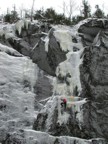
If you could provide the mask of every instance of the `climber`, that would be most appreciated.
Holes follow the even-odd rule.
[[[67,104],[67,99],[65,98],[61,98],[61,107],[65,108],[63,109],[66,110]]]

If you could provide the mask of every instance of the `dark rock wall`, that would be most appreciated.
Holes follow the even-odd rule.
[[[89,46],[93,44],[94,39],[99,32],[103,30],[108,28],[108,20],[106,19],[101,20],[103,19],[98,19],[92,18],[94,19],[88,19],[87,22],[86,22],[80,26],[78,30],[79,34],[82,38],[82,43],[83,41],[84,46]]]
[[[84,117],[85,125],[88,131],[89,135],[90,135],[93,137],[102,137],[108,139],[108,41],[108,35],[107,26],[105,30],[105,27],[103,31],[102,29],[97,36],[92,46],[88,47],[84,50],[84,58],[83,63],[81,66],[81,73],[82,91],[82,96],[88,98],[89,102],[88,103],[85,107]]]

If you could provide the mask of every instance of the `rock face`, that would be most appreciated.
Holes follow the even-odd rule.
[[[67,136],[56,137],[49,135],[46,133],[42,132],[38,132],[31,130],[20,130],[18,131],[16,132],[18,133],[12,133],[11,135],[7,135],[6,140],[1,142],[3,143],[1,144],[12,144],[10,143],[14,144],[13,143],[17,144],[21,143],[19,144],[76,144],[74,143],[79,144],[107,144],[104,140],[100,139],[100,140],[98,139],[86,140],[73,137],[65,137]]]
[[[66,54],[67,52],[62,51],[62,49],[60,47],[59,41],[58,43],[54,35],[54,31],[56,30],[52,29],[51,29],[48,36],[47,37],[48,41],[47,39],[47,43],[45,39],[45,38],[40,40],[38,44],[33,50],[31,54],[31,57],[35,63],[37,63],[39,67],[51,75],[55,76],[56,66],[57,68],[58,64],[65,60],[66,60]]]
[[[53,92],[53,77],[50,76],[50,78],[48,74],[41,70],[38,74],[37,80],[36,83],[34,87],[34,91],[36,94],[36,99],[37,101],[41,101],[48,98],[52,96]]]
[[[69,114],[67,120],[67,121],[64,125],[64,121],[61,125],[58,121],[59,119],[59,113],[58,115],[59,110],[57,105],[55,105],[55,109],[52,105],[55,103],[52,99],[53,103],[49,106],[50,101],[47,103],[45,108],[38,114],[37,119],[34,124],[34,129],[36,130],[40,130],[45,131],[53,135],[67,135],[76,136],[76,135],[81,138],[96,138],[96,137],[108,139],[108,133],[107,129],[108,125],[107,121],[108,121],[107,117],[108,105],[108,95],[107,97],[108,88],[107,83],[108,85],[107,74],[107,61],[108,36],[107,29],[108,25],[108,21],[106,20],[97,20],[95,19],[91,20],[89,19],[86,23],[82,24],[79,28],[79,34],[82,38],[83,46],[85,47],[82,55],[83,59],[82,63],[80,66],[80,73],[81,87],[82,89],[80,94],[78,94],[79,96],[83,98],[87,98],[87,102],[82,106],[82,113],[80,110],[81,115],[83,115],[83,121],[80,122],[76,113],[76,118],[73,120],[72,116],[75,114],[69,112],[71,109],[65,113]],[[57,77],[60,87],[63,82],[68,83],[66,75],[68,74],[68,71],[65,64],[60,63],[58,67],[58,72],[59,70]],[[47,105],[50,109],[54,109],[50,111],[45,110],[47,107]],[[69,78],[72,79],[72,75],[71,72]],[[66,71],[63,70],[64,66],[66,69]],[[51,111],[52,115],[49,115]],[[68,62],[69,65],[69,60],[67,59]],[[71,119],[71,122],[68,120]],[[64,116],[65,118],[68,116]],[[51,120],[52,122],[48,121]],[[75,127],[72,126],[75,125]],[[75,85],[75,80],[74,83]]]
[[[85,22],[83,23],[85,24],[81,24],[78,30],[79,33],[82,38],[83,44],[85,46],[89,46],[93,44],[94,39],[100,31],[104,30],[108,28],[108,20],[106,19],[101,20],[103,19],[89,19]]]
[[[49,74],[55,76],[55,73],[57,65],[63,61],[66,60],[66,52],[61,49],[60,44],[55,37],[54,34],[55,29],[51,28],[51,26],[46,23],[42,23],[37,21],[33,23],[31,23],[28,21],[24,20],[20,20],[20,21],[13,25],[4,25],[0,31],[0,39],[1,43],[12,47],[22,54],[26,56],[29,56],[41,69],[45,71]]]
[[[0,49],[0,144],[48,144],[108,144],[108,89],[108,71],[107,67],[108,59],[108,20],[87,19],[74,27],[54,26],[50,29],[48,25],[40,23],[32,23],[21,21],[17,24],[0,27],[0,42],[1,40]],[[66,109],[60,105],[63,98],[67,99]],[[8,45],[12,47],[3,46],[2,44]],[[29,58],[24,56],[29,56]]]
[[[35,122],[33,126],[33,129],[40,131],[40,130],[46,132],[47,132],[52,135],[57,136],[62,136],[64,135],[77,137],[84,138],[91,138],[89,134],[88,136],[87,133],[85,129],[80,127],[81,123],[81,119],[80,115],[81,111],[82,110],[78,111],[80,108],[85,102],[81,101],[79,99],[79,103],[76,101],[72,107],[68,107],[66,111],[65,111],[59,107],[61,107],[60,102],[60,97],[58,96],[59,97],[54,97],[47,102],[45,106],[39,113]],[[78,99],[77,97],[75,98]],[[82,102],[82,104],[80,103]]]
[[[108,139],[108,131],[107,126],[108,128],[108,70],[107,66],[108,60],[108,38],[107,25],[104,29],[99,32],[92,46],[88,47],[84,50],[84,58],[83,63],[81,66],[81,72],[82,90],[82,95],[83,97],[87,97],[90,101],[89,101],[88,105],[85,106],[85,112],[84,116],[86,128],[88,129],[88,133],[93,137],[103,137],[107,139]]]
[[[108,81],[107,77],[108,77],[107,73],[108,71],[107,66],[108,60],[107,56],[108,42],[108,34],[107,30],[108,26],[108,21],[106,20],[99,20],[93,19],[83,25],[79,28],[79,32],[81,33],[83,40],[83,44],[89,47],[86,47],[84,51],[84,55],[83,62],[80,68],[81,72],[81,76],[82,90],[82,97],[84,97],[88,98],[89,102],[84,108],[84,116],[85,126],[88,132],[88,134],[92,136],[93,137],[102,137],[108,139],[108,131],[106,128],[108,125],[107,121],[108,121],[107,117],[108,117],[107,113],[108,109]]]
[[[0,29],[0,41],[1,43],[12,47],[22,54],[26,56],[30,56],[31,51],[34,46],[39,42],[41,38],[46,36],[47,35],[43,33],[45,32],[46,34],[50,28],[51,27],[46,24],[42,23],[38,23],[38,21],[34,22],[35,23],[30,23],[30,21],[25,20],[21,20],[16,23],[17,24],[9,25],[10,24],[6,25],[4,24]]]

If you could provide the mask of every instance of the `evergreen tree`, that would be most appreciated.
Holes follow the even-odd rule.
[[[94,17],[99,18],[104,18],[105,17],[104,13],[99,7],[99,5],[97,5],[95,6],[96,10],[94,14]]]
[[[34,6],[35,0],[33,0],[31,11],[31,23],[33,20],[33,16]]]
[[[85,18],[79,15],[75,16],[72,18],[72,24],[74,25],[81,21],[81,20],[85,20],[83,19]]]
[[[11,21],[11,14],[6,14],[4,17],[4,22],[6,22],[10,23]]]
[[[10,14],[8,9],[7,8],[7,13],[4,17],[4,21],[7,22],[12,23],[17,21],[18,20],[19,20],[17,11],[16,10],[15,4],[14,7],[13,12],[12,10]]]
[[[56,17],[56,13],[54,9],[52,8],[48,8],[45,12],[45,17],[49,19],[54,19]]]
[[[16,6],[14,5],[13,7],[13,11],[11,11],[11,20],[12,22],[16,22],[19,18],[18,19],[18,14],[16,10]]]
[[[51,8],[50,8],[46,10],[44,15],[45,17],[46,18],[51,20],[50,23],[57,24],[62,24],[71,25],[71,20],[70,19],[65,17],[64,14],[57,14],[55,10]]]
[[[83,1],[82,3],[83,5],[82,13],[84,18],[85,19],[91,16],[91,8],[89,4],[88,5],[88,1],[84,0]]]
[[[43,9],[41,10],[37,10],[35,14],[34,15],[34,19],[40,20],[38,19],[44,19],[45,17],[44,16],[45,14]]]
[[[18,19],[18,15],[17,11],[11,11],[11,22],[16,22],[19,18]]]

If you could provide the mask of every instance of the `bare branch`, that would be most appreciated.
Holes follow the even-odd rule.
[[[35,0],[33,0],[31,11],[31,21],[33,21],[33,13]]]

